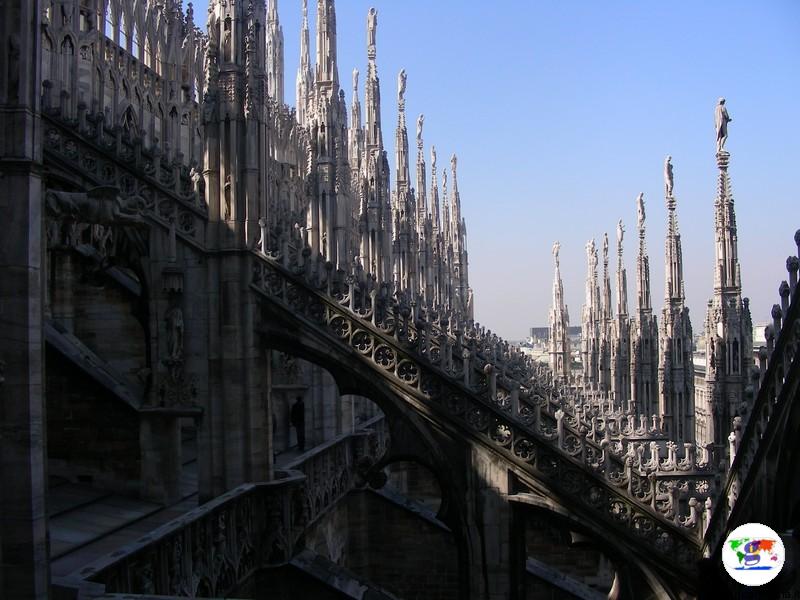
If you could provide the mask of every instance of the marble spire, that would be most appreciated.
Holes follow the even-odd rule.
[[[269,0],[269,8],[267,16],[267,72],[268,94],[280,104],[284,104],[285,100],[284,91],[284,38],[278,15],[277,0]]]
[[[317,31],[316,42],[316,68],[315,79],[318,87],[322,86],[329,87],[335,95],[338,90],[339,85],[337,57],[336,20],[334,0],[317,0],[317,16],[316,27]]]
[[[665,304],[662,311],[661,334],[661,350],[659,356],[659,413],[663,415],[665,431],[677,442],[695,441],[695,402],[692,327],[685,301],[682,261],[681,239],[678,226],[671,155],[665,159],[664,173],[665,185],[665,198],[667,209],[667,228],[665,244]]]
[[[611,287],[609,265],[609,243],[608,234],[604,232],[603,241],[603,289],[601,309],[603,319],[607,320],[611,319],[613,315]]]
[[[405,106],[405,94],[407,77],[404,69],[398,74],[398,95],[397,99],[398,109],[398,121],[397,125],[395,149],[396,157],[395,173],[397,197],[398,201],[409,191],[410,183],[408,152],[408,136],[406,123]]]
[[[361,116],[361,106],[358,89],[359,83],[359,73],[358,69],[354,69],[352,75],[352,105],[350,115],[349,150],[349,163],[354,174],[360,173],[362,157],[364,149],[364,135]]]
[[[631,327],[631,397],[635,402],[635,411],[650,418],[658,412],[658,331],[657,320],[652,310],[651,297],[649,259],[646,246],[645,219],[646,220],[644,196],[641,192],[637,197],[637,226],[639,237],[639,246],[637,258],[637,305],[636,318]]]
[[[312,89],[313,81],[310,60],[310,35],[309,30],[307,0],[302,0],[302,10],[303,14],[300,38],[301,42],[300,63],[298,70],[296,81],[296,114],[298,123],[304,126],[307,124],[309,95]]]
[[[383,139],[381,127],[380,84],[377,71],[376,58],[377,12],[376,8],[370,8],[367,21],[368,45],[368,69],[365,87],[366,133],[366,150],[370,152],[383,150]]]
[[[417,120],[416,136],[417,148],[416,187],[417,211],[417,221],[418,227],[421,231],[428,214],[426,186],[427,182],[426,166],[424,153],[423,134],[424,115],[420,114]]]
[[[640,313],[652,311],[650,287],[650,278],[649,259],[646,246],[646,233],[645,222],[646,218],[644,198],[644,194],[640,193],[637,197],[637,225],[639,237],[639,249],[637,259],[637,291],[638,309]]]
[[[597,392],[599,383],[599,331],[598,327],[599,307],[599,291],[597,277],[598,256],[595,240],[591,239],[586,245],[587,271],[585,291],[585,302],[582,308],[581,329],[581,353],[583,369],[583,381],[584,389],[588,392]]]
[[[556,241],[553,246],[554,268],[554,274],[552,294],[552,301],[549,324],[550,360],[551,371],[557,380],[568,381],[570,374],[570,351],[568,334],[569,320],[568,310],[564,302],[563,285],[560,270],[560,261],[559,257],[560,247],[560,242]]]
[[[623,252],[624,226],[622,220],[619,220],[617,228],[617,268],[616,272],[617,300],[617,311],[618,315],[628,316],[627,276],[623,258]]]
[[[665,182],[667,214],[668,214],[665,248],[665,303],[682,308],[685,298],[682,259],[681,239],[678,225],[676,209],[676,200],[673,193],[671,157],[667,157],[666,164],[670,165],[669,172],[669,177]]]
[[[730,154],[724,147],[728,137],[728,123],[732,120],[728,114],[724,99],[720,98],[715,111],[716,136],[717,192],[714,204],[715,218],[714,224],[715,234],[714,294],[709,303],[705,323],[706,367],[705,382],[706,390],[696,407],[696,441],[701,444],[713,443],[719,455],[724,455],[727,445],[727,438],[734,416],[747,418],[754,398],[746,392],[753,365],[752,342],[752,324],[748,299],[742,298],[740,266],[738,256],[737,226],[729,170]]]
[[[431,215],[433,227],[433,232],[435,237],[441,231],[440,212],[437,172],[437,155],[435,146],[431,146]]]

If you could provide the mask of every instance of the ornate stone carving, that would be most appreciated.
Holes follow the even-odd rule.
[[[52,190],[48,190],[45,195],[46,208],[51,217],[65,221],[90,224],[107,225],[143,225],[144,221],[138,206],[128,198],[123,198],[119,193],[118,188],[111,186],[100,186],[92,189],[85,193],[81,192],[77,193]]]

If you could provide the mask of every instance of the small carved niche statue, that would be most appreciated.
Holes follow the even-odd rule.
[[[223,220],[228,222],[231,218],[231,186],[232,184],[230,175],[226,175],[225,179],[224,188],[224,209]]]
[[[174,306],[168,310],[165,316],[167,335],[167,347],[168,359],[172,361],[182,361],[183,353],[184,324],[182,311],[180,307]]]

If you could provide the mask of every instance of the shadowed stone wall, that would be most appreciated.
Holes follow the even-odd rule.
[[[139,491],[140,469],[139,420],[136,412],[90,378],[54,350],[48,350],[46,357],[48,366],[47,377],[47,423],[49,475],[87,483],[105,490],[125,494],[137,495]]]
[[[307,532],[306,546],[315,552],[346,568],[375,585],[405,600],[458,600],[458,574],[457,551],[453,535],[442,527],[399,506],[378,494],[366,490],[351,493]]]

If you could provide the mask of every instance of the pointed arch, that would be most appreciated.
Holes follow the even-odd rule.
[[[138,117],[135,109],[132,105],[128,105],[122,113],[120,121],[124,136],[131,140],[139,135]]]

